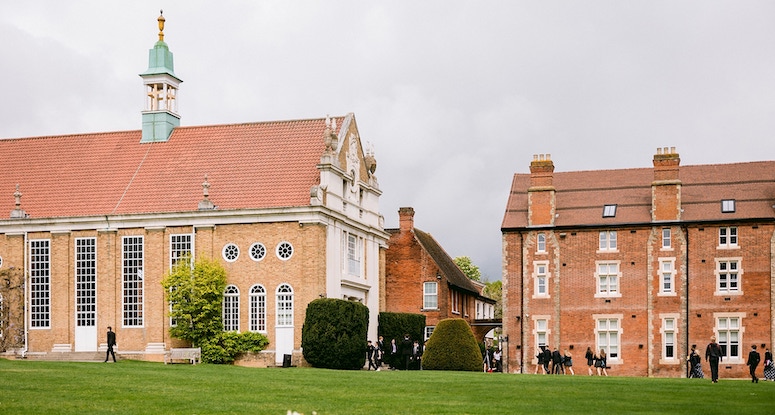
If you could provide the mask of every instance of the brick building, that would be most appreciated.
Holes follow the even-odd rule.
[[[172,55],[163,39],[164,18],[160,16],[159,40],[150,51],[148,70],[141,75],[147,94],[141,130],[0,140],[0,202],[4,197],[11,214],[0,221],[0,271],[16,270],[0,288],[4,337],[16,339],[10,352],[44,358],[53,354],[105,351],[105,326],[112,326],[118,335],[118,354],[140,359],[161,360],[163,352],[180,342],[169,337],[168,306],[160,281],[181,255],[219,259],[228,272],[224,306],[225,330],[263,332],[271,341],[259,364],[282,363],[284,353],[299,356],[303,320],[307,303],[322,296],[363,302],[370,310],[369,336],[376,336],[378,311],[384,300],[384,249],[388,238],[379,209],[380,190],[376,177],[374,152],[364,151],[354,116],[193,127],[180,127],[176,93],[181,82],[174,72]],[[8,302],[13,298],[23,298],[23,302]]]
[[[402,206],[399,210],[399,229],[386,229],[390,236],[385,257],[386,262],[385,312],[420,313],[426,315],[425,341],[429,338],[433,330],[440,320],[450,318],[463,318],[472,326],[478,341],[482,341],[486,333],[492,328],[495,301],[481,295],[484,284],[469,279],[431,235],[414,227],[414,208]]]
[[[686,357],[691,346],[696,344],[702,355],[711,336],[716,335],[726,355],[720,367],[720,377],[747,377],[745,362],[751,344],[771,347],[775,334],[773,325],[775,228],[775,161],[711,165],[680,166],[679,156],[673,148],[658,149],[653,158],[653,168],[565,172],[555,173],[550,155],[536,155],[530,165],[530,174],[514,174],[502,227],[504,262],[504,334],[509,337],[508,370],[514,372],[532,370],[539,345],[571,350],[578,370],[587,348],[607,350],[610,375],[680,377],[687,374]]]

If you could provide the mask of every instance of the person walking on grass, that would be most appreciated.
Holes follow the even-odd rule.
[[[587,361],[588,369],[588,375],[591,376],[594,374],[593,370],[593,366],[595,362],[595,356],[591,349],[591,347],[588,347],[586,353],[585,352],[585,357]]]
[[[758,378],[755,373],[757,368],[760,361],[760,355],[757,351],[757,346],[752,344],[752,348],[750,352],[746,363],[749,367],[749,371],[752,379],[752,383],[758,383]]]
[[[563,360],[562,356],[557,348],[555,347],[552,353],[552,374],[564,374]]]
[[[765,379],[768,380],[775,381],[775,364],[773,361],[773,356],[769,349],[766,347],[764,357],[764,371]]]
[[[710,364],[712,383],[718,383],[718,365],[722,359],[722,352],[720,347],[718,343],[716,343],[716,337],[712,335],[711,342],[706,346],[705,358]]]
[[[575,375],[575,373],[572,367],[573,366],[572,357],[572,356],[567,349],[565,350],[564,351],[563,362],[564,366],[567,371],[570,371],[571,375]]]
[[[544,367],[543,347],[545,346],[539,346],[542,348],[538,353],[536,356],[537,360],[536,368],[534,374],[538,374],[540,368],[542,371]]]
[[[696,345],[692,345],[691,351],[687,358],[688,363],[689,361],[690,373],[689,378],[704,378],[704,375],[702,370],[701,359],[700,355],[696,352]]]
[[[607,361],[607,356],[605,350],[601,349],[599,353],[596,357],[595,363],[596,371],[598,376],[608,376],[606,369]]]
[[[114,346],[116,346],[116,334],[112,331],[112,327],[108,326],[107,329],[107,349],[106,356],[104,362],[108,362],[108,358],[112,355],[113,362],[116,363],[116,358],[114,350]]]

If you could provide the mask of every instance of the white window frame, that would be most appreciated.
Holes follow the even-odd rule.
[[[672,250],[672,230],[669,228],[662,228],[661,233],[661,238],[662,242],[661,249],[664,250]]]
[[[188,257],[186,258],[193,263],[193,242],[192,234],[170,234],[170,262],[169,266],[171,270],[182,258]]]
[[[599,241],[598,252],[618,252],[618,244],[617,240],[618,238],[617,231],[599,231]]]
[[[343,234],[345,261],[347,274],[352,276],[359,277],[363,276],[364,239],[358,235],[344,230]]]
[[[727,258],[716,258],[715,261],[716,290],[714,294],[718,296],[743,295],[742,284],[743,274],[742,257],[731,257]]]
[[[537,234],[536,241],[536,253],[546,253],[546,234],[542,232]]]
[[[719,227],[718,249],[735,249],[739,248],[738,241],[738,228],[734,226],[729,227]]]
[[[676,287],[676,280],[675,257],[658,258],[659,268],[659,273],[658,277],[659,281],[659,285],[658,296],[677,296]]]
[[[678,351],[679,325],[679,313],[667,313],[658,315],[662,321],[660,332],[662,336],[662,350],[660,364],[679,364],[680,360]],[[672,356],[669,356],[668,350],[669,346],[672,346]]]
[[[222,255],[223,259],[227,262],[232,263],[237,261],[240,255],[240,250],[238,245],[234,243],[228,243],[223,246],[222,251]]]
[[[740,364],[744,363],[745,359],[743,348],[745,327],[743,323],[746,313],[743,312],[739,313],[714,313],[714,317],[715,323],[714,330],[718,342],[721,347],[723,355],[723,362],[733,364],[735,363]],[[736,346],[736,354],[733,354],[733,345]]]
[[[290,242],[286,241],[282,241],[276,246],[275,251],[276,255],[280,260],[285,261],[290,260],[293,255],[295,250],[293,246]]]
[[[51,243],[50,239],[34,239],[29,241],[30,251],[29,257],[30,289],[30,329],[48,329],[51,325]]]
[[[261,284],[255,284],[250,288],[249,295],[249,311],[250,315],[249,322],[249,330],[252,332],[267,333],[266,316],[266,290]]]
[[[276,291],[276,327],[294,327],[294,293],[290,284],[285,283],[279,285]]]
[[[423,310],[438,310],[438,282],[424,282],[423,287]]]
[[[533,316],[533,334],[535,349],[537,355],[537,351],[541,350],[541,346],[548,347],[551,330],[549,326],[550,316],[544,315]]]
[[[595,271],[594,276],[596,289],[595,298],[604,298],[621,297],[621,279],[622,275],[621,270],[621,265],[620,261],[595,261]],[[612,271],[611,267],[615,267],[615,272],[610,272]],[[603,280],[605,277],[605,283]]]
[[[616,216],[617,206],[616,204],[605,204],[604,207],[602,217],[605,218],[610,217],[614,217]]]
[[[76,305],[75,303],[76,322],[76,326],[81,327],[96,327],[97,307],[97,240],[95,237],[85,237],[83,238],[75,238],[74,243]]]
[[[451,302],[451,312],[454,314],[460,314],[461,293],[459,291],[455,290],[450,290]]]
[[[533,266],[534,288],[534,293],[533,298],[550,298],[549,289],[549,261],[535,261]]]
[[[140,328],[144,326],[144,236],[140,235],[136,236],[122,236],[122,327],[127,327]]]
[[[230,284],[225,288],[223,296],[222,307],[222,312],[223,330],[227,332],[231,331],[236,332],[240,332],[240,294],[239,289],[236,285]]]
[[[721,212],[724,213],[734,213],[736,210],[736,206],[735,199],[725,199],[721,201]]]
[[[594,331],[596,342],[596,346],[595,353],[597,354],[602,349],[606,350],[607,364],[621,364],[624,362],[621,354],[621,338],[623,334],[622,322],[623,320],[623,314],[593,314],[593,318],[595,322],[595,327]]]
[[[424,330],[424,340],[427,341],[431,336],[435,328],[435,326],[426,326]]]

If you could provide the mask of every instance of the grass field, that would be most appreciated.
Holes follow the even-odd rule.
[[[216,365],[165,365],[158,363],[123,361],[116,363],[87,363],[12,361],[0,359],[0,414],[285,414],[290,410],[306,415],[351,414],[553,414],[609,413],[740,414],[775,414],[775,382],[752,383],[744,380],[722,380],[716,385],[707,380],[500,374],[426,371],[339,371],[304,368],[271,368],[263,369]]]

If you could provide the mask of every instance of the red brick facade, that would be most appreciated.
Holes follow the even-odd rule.
[[[696,345],[702,355],[711,335],[718,337],[727,354],[720,367],[720,377],[747,377],[746,354],[752,344],[770,348],[773,341],[773,266],[775,163],[769,162],[727,165],[679,167],[678,155],[674,150],[660,149],[654,158],[653,172],[643,169],[558,173],[551,179],[545,177],[550,157],[538,158],[531,165],[531,176],[516,174],[502,229],[504,260],[504,334],[509,336],[508,371],[533,373],[539,343],[571,351],[579,373],[584,373],[586,347],[607,349],[610,375],[674,377],[687,377],[686,357],[691,346]]]

